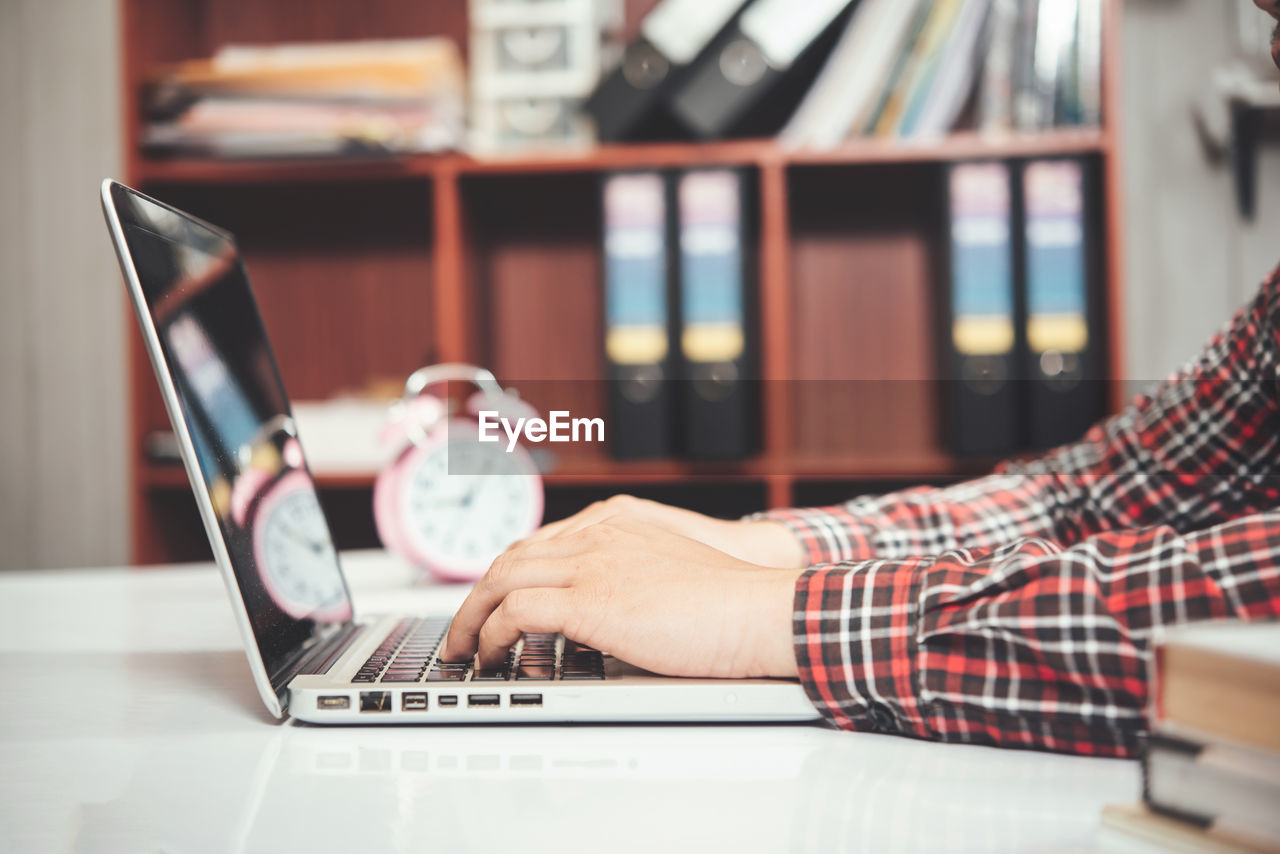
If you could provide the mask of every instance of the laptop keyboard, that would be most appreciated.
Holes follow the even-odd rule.
[[[449,663],[438,660],[437,653],[449,626],[449,620],[434,618],[406,618],[399,622],[357,672],[352,682],[363,683],[554,681],[604,680],[604,656],[598,651],[554,634],[527,634],[509,651],[506,661],[498,668],[477,668],[471,663]]]

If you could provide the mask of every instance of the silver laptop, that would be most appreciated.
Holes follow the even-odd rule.
[[[654,675],[558,635],[525,635],[500,669],[488,670],[437,660],[450,617],[397,615],[354,621],[348,590],[305,458],[279,371],[234,239],[226,232],[109,179],[102,184],[102,205],[127,286],[216,561],[222,571],[258,690],[271,713],[321,724],[495,722],[808,720],[819,716],[797,682],[786,680],[726,680],[671,678]]]

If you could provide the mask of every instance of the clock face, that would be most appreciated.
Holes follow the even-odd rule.
[[[255,554],[264,585],[278,606],[293,617],[326,620],[350,617],[344,583],[323,513],[309,479],[303,472],[295,472],[284,478],[265,495],[253,518]]]
[[[400,507],[408,545],[440,574],[459,579],[473,579],[482,576],[494,559],[512,543],[534,531],[541,520],[543,501],[541,482],[531,459],[520,446],[508,453],[503,443],[478,443],[473,439],[457,438],[438,443],[421,452],[403,475]]]

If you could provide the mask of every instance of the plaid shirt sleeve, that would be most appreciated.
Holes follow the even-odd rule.
[[[1161,626],[1214,617],[1262,618],[1280,615],[1280,276],[1278,269],[1254,299],[1207,346],[1200,358],[1119,414],[1094,427],[1081,442],[957,487],[917,489],[832,507],[765,513],[789,527],[806,547],[812,566],[797,582],[794,615],[795,648],[801,679],[817,707],[840,727],[900,732],[920,737],[1109,755],[1132,755],[1143,727],[1147,696],[1147,649],[1152,632]]]

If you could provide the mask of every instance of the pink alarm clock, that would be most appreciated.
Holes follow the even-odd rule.
[[[469,365],[445,364],[420,369],[407,380],[404,397],[396,406],[382,440],[403,447],[392,463],[379,473],[374,490],[374,516],[384,546],[445,581],[474,581],[482,576],[497,556],[514,542],[535,531],[541,522],[544,508],[543,484],[533,459],[521,445],[508,450],[507,442],[480,442],[477,417],[481,410],[497,411],[502,418],[536,417],[536,411],[500,386],[489,371]],[[425,392],[448,381],[464,381],[480,389],[466,400],[466,417],[449,415],[447,402]]]

